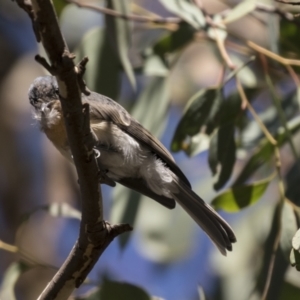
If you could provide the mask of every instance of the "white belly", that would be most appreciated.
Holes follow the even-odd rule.
[[[106,175],[115,181],[117,181],[122,178],[130,177],[131,178],[143,178],[147,182],[150,189],[156,193],[167,197],[171,197],[170,185],[173,181],[172,172],[165,166],[163,162],[154,155],[151,150],[141,145],[132,137],[120,129],[119,127],[112,123],[107,122],[103,122],[98,125],[92,125],[93,130],[97,136],[99,141],[100,158],[99,159],[100,164],[108,171]]]

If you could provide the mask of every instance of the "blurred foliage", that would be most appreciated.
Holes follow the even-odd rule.
[[[147,9],[146,1],[134,1],[108,0],[100,3],[123,14],[138,13],[148,18],[147,22],[135,22],[105,15],[104,26],[90,29],[82,38],[75,51],[78,60],[85,56],[90,57],[85,79],[89,88],[123,103],[133,116],[156,136],[161,135],[165,128],[169,106],[176,97],[172,91],[177,90],[171,75],[188,76],[182,61],[190,60],[191,47],[206,45],[220,68],[218,77],[208,81],[205,73],[201,83],[197,82],[197,87],[188,91],[181,103],[184,109],[174,133],[166,132],[171,138],[171,150],[175,152],[184,151],[189,157],[205,152],[208,164],[215,181],[212,186],[219,193],[213,196],[212,205],[215,209],[232,213],[241,212],[244,216],[253,208],[259,209],[263,204],[259,201],[267,196],[272,212],[271,220],[265,220],[269,226],[263,237],[254,246],[252,241],[240,246],[244,259],[248,258],[248,264],[243,270],[252,281],[253,289],[252,294],[265,295],[265,299],[300,299],[299,287],[287,281],[285,276],[290,264],[300,271],[300,206],[292,197],[286,198],[284,188],[287,170],[298,161],[300,120],[299,113],[299,61],[295,59],[299,56],[299,23],[292,13],[286,11],[287,7],[251,0],[229,3],[225,9],[211,9],[207,2],[182,0],[158,0],[166,15],[177,19],[172,23],[169,18],[159,22],[152,21],[157,16]],[[140,213],[142,200],[140,195],[123,187],[116,187],[111,217],[116,222],[128,222],[135,225]],[[82,299],[124,299],[154,299],[144,290],[131,284],[103,280],[100,287]],[[14,286],[20,274],[28,269],[23,263],[15,262],[6,270],[0,292],[4,299],[15,299]],[[52,204],[42,208],[53,216],[80,218],[80,213],[67,204]],[[265,33],[264,38],[254,38],[260,31],[253,29],[254,35],[248,35],[252,28],[247,26],[250,19]],[[229,290],[228,279],[219,264],[217,272],[223,279],[224,290]],[[59,17],[67,4],[61,0],[53,0]],[[122,251],[128,245],[130,234],[122,236],[119,241]],[[245,300],[239,298],[236,286],[236,298],[226,298],[225,293],[216,294],[214,299]],[[189,72],[197,74],[204,64],[205,57],[201,65],[190,66]],[[138,38],[137,31],[150,38]],[[295,60],[293,61],[282,60],[279,55]],[[276,192],[266,193],[271,185]],[[253,38],[254,46],[247,43],[249,38]],[[300,181],[300,168],[297,169],[297,180]],[[29,221],[30,213],[24,217],[24,222]],[[237,254],[234,270],[240,261]],[[181,228],[188,228],[188,224],[182,223]],[[201,60],[195,50],[194,56]],[[206,72],[212,71],[210,66]],[[170,231],[175,229],[170,225]],[[165,238],[165,234],[158,237]]]

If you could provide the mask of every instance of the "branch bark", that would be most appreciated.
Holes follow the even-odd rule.
[[[73,60],[74,56],[69,50],[65,42],[59,27],[57,17],[53,6],[50,0],[28,0],[17,0],[18,5],[26,11],[31,19],[38,41],[41,40],[49,59],[50,64],[43,58],[37,55],[37,61],[47,68],[51,74],[56,76],[59,87],[60,98],[70,147],[73,157],[79,180],[82,203],[82,216],[79,237],[67,259],[38,299],[67,299],[74,289],[80,286],[105,249],[116,236],[132,229],[126,224],[112,226],[103,220],[103,212],[101,190],[98,180],[99,171],[93,149],[94,143],[90,128],[88,106],[83,106],[81,102],[81,92],[88,93],[82,80],[82,69],[76,67]],[[85,58],[80,67],[84,67],[86,63]]]

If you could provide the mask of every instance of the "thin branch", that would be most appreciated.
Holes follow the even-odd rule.
[[[54,8],[51,0],[32,0],[32,6],[30,0],[18,1],[19,7],[26,8],[25,10],[33,20],[49,59],[49,64],[44,58],[37,56],[37,61],[43,65],[51,74],[56,76],[59,87],[59,92],[68,140],[79,179],[82,204],[82,216],[79,237],[68,258],[39,297],[40,300],[51,299],[67,299],[74,289],[80,286],[103,252],[112,240],[118,235],[132,228],[128,225],[124,224],[113,226],[103,221],[103,212],[101,190],[98,181],[99,173],[93,148],[95,144],[89,123],[89,115],[88,106],[82,106],[81,99],[81,92],[85,89],[80,78],[84,71],[87,59],[83,60],[77,67],[74,63],[74,54],[70,53],[60,30]]]
[[[4,242],[1,239],[0,242],[0,249],[2,249],[9,252],[16,253],[18,252],[18,247]]]
[[[277,141],[274,138],[261,120],[249,101],[247,97],[241,84],[237,77],[237,88],[242,99],[243,103],[245,103],[248,109],[256,121],[268,140],[274,147],[274,152],[275,166],[278,179],[278,187],[280,198],[279,196],[278,211],[278,231],[274,242],[266,279],[263,291],[261,300],[266,300],[270,285],[273,273],[277,251],[279,246],[280,239],[281,233],[281,219],[282,211],[285,200],[285,192],[282,174],[281,173],[281,164],[280,153]]]
[[[285,58],[270,51],[265,48],[262,47],[251,41],[248,41],[247,44],[249,47],[258,52],[284,65],[291,65],[300,66],[300,60],[290,59]]]
[[[180,18],[176,17],[169,17],[165,18],[161,17],[154,17],[142,16],[134,14],[123,14],[117,11],[108,8],[86,3],[86,2],[74,0],[65,0],[66,2],[77,5],[79,7],[90,9],[95,11],[109,15],[114,17],[123,18],[121,19],[128,20],[138,22],[149,22],[159,24],[174,23],[176,24],[181,22],[182,21]]]
[[[300,5],[300,2],[294,2],[279,0],[275,0],[276,2],[290,5],[295,5],[296,6]]]
[[[237,89],[242,100],[242,102],[248,109],[257,123],[264,134],[268,140],[273,146],[277,146],[277,142],[271,134],[267,128],[261,120],[251,104],[246,95],[243,87],[238,78],[236,78]]]
[[[268,5],[263,3],[256,3],[256,10],[259,11],[267,13],[276,14],[288,21],[293,22],[299,23],[297,19],[295,19],[294,15],[289,12],[284,11],[277,7],[272,5]]]

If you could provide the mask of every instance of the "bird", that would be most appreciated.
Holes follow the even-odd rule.
[[[229,224],[208,204],[193,191],[190,183],[175,161],[170,153],[159,140],[155,137],[127,112],[120,104],[105,96],[91,91],[89,95],[82,94],[82,103],[88,103],[90,110],[90,126],[93,134],[96,138],[95,148],[101,153],[97,159],[101,169],[105,170],[105,174],[111,182],[118,183],[149,197],[170,209],[174,208],[177,202],[204,231],[210,238],[222,254],[226,256],[227,250],[232,252],[232,243],[236,242],[235,234]],[[68,142],[61,105],[59,98],[59,90],[57,81],[54,76],[47,75],[36,78],[31,85],[28,92],[29,101],[33,108],[33,117],[39,124],[41,130],[65,158],[72,161],[72,157]]]

